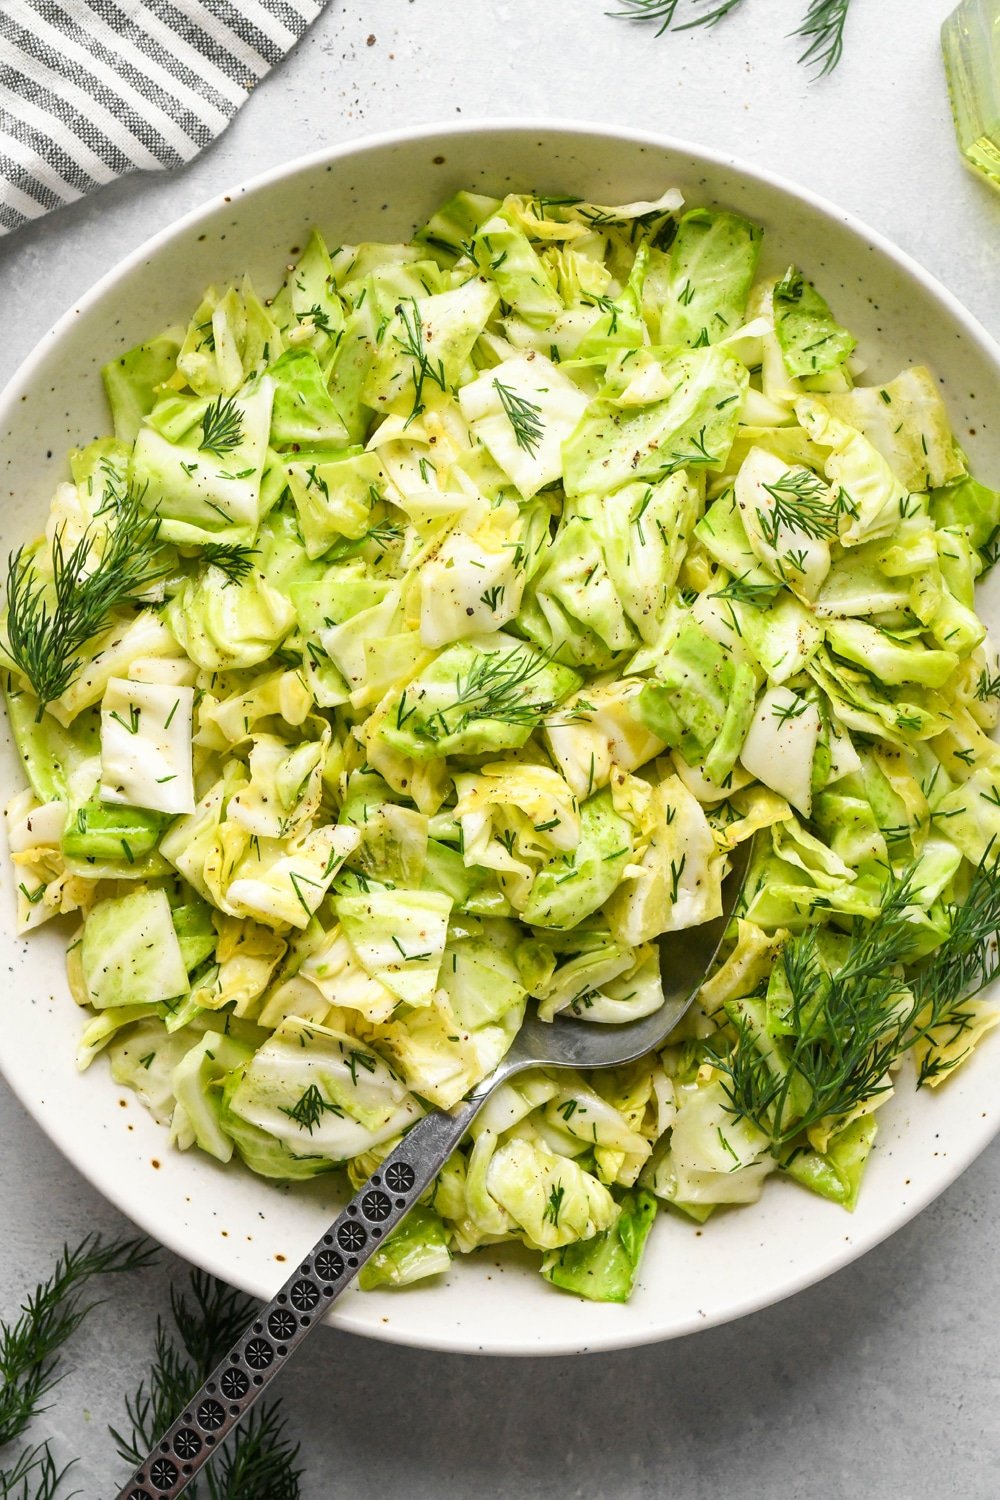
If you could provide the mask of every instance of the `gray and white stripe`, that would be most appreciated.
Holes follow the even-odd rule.
[[[326,0],[0,0],[0,236],[130,171],[171,168],[191,159],[226,127],[257,82],[287,53],[323,8]]]

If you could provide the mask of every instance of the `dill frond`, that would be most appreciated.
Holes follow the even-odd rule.
[[[22,1433],[60,1377],[57,1371],[59,1351],[98,1302],[84,1300],[83,1292],[93,1278],[144,1267],[155,1257],[156,1247],[144,1239],[117,1240],[105,1245],[98,1235],[90,1235],[74,1249],[65,1246],[51,1275],[29,1294],[15,1319],[0,1324],[0,1445],[7,1444]]]
[[[59,531],[52,542],[52,584],[40,578],[31,552],[22,547],[8,557],[6,650],[19,673],[26,679],[39,700],[39,718],[47,703],[64,694],[82,667],[81,648],[101,630],[111,613],[164,576],[168,568],[158,555],[159,519],[145,511],[139,494],[130,489],[119,499],[106,532],[90,527],[67,555]],[[91,555],[98,540],[103,543],[96,564]]]

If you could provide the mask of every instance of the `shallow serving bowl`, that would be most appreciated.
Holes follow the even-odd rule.
[[[259,290],[269,294],[313,223],[334,243],[408,237],[436,206],[460,186],[501,195],[513,189],[577,195],[604,204],[657,197],[668,184],[680,187],[690,203],[729,206],[765,225],[764,269],[778,273],[794,261],[821,285],[840,319],[858,336],[870,379],[888,378],[906,363],[927,362],[940,378],[956,432],[982,479],[1000,485],[1000,433],[983,428],[985,411],[1000,385],[1000,351],[950,295],[910,259],[839,210],[765,173],[673,140],[593,126],[540,123],[429,127],[363,141],[299,161],[235,189],[161,233],[114,269],[55,325],[0,398],[0,512],[8,545],[39,531],[68,449],[108,431],[98,367],[123,349],[190,315],[205,287],[249,272]],[[522,1254],[504,1247],[457,1260],[446,1278],[399,1293],[347,1294],[331,1320],[344,1329],[398,1342],[466,1352],[553,1354],[642,1344],[722,1322],[778,1300],[843,1266],[905,1223],[956,1177],[1000,1129],[1000,1042],[992,1040],[935,1096],[905,1087],[881,1112],[877,1147],[853,1217],[787,1181],[770,1181],[758,1206],[721,1214],[702,1229],[665,1214],[653,1230],[634,1299],[625,1308],[589,1303],[548,1287]],[[9,975],[0,1004],[0,1067],[25,1106],[80,1171],[138,1225],[187,1259],[260,1297],[268,1297],[334,1214],[337,1201],[332,1181],[282,1188],[194,1152],[178,1154],[135,1097],[117,1088],[100,1060],[82,1077],[73,1067],[80,1016],[64,980],[65,933],[44,929],[25,942],[12,936],[13,888],[4,860],[0,954]],[[0,774],[6,797],[22,780],[5,724],[0,731]],[[1000,622],[1000,591],[984,612]]]

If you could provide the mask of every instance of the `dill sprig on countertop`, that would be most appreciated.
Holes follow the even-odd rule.
[[[101,630],[114,610],[133,600],[168,571],[158,551],[160,520],[144,509],[141,496],[130,488],[116,498],[115,513],[103,536],[101,554],[95,561],[92,554],[100,533],[89,527],[67,554],[59,531],[51,545],[52,582],[39,577],[32,552],[22,546],[8,557],[6,651],[19,673],[27,680],[39,701],[39,718],[46,704],[63,695],[82,667],[81,648]]]
[[[171,1288],[171,1314],[179,1343],[162,1319],[158,1320],[153,1361],[149,1376],[126,1401],[128,1431],[110,1430],[121,1459],[132,1466],[140,1463],[249,1324],[257,1310],[249,1298],[200,1271],[190,1273],[190,1294]],[[285,1437],[285,1423],[276,1404],[259,1404],[211,1460],[201,1479],[186,1490],[191,1500],[299,1500],[299,1471],[296,1467],[298,1448]]]
[[[101,1300],[84,1295],[94,1278],[145,1267],[156,1257],[158,1247],[143,1238],[104,1242],[95,1233],[74,1249],[65,1247],[49,1277],[34,1288],[13,1320],[0,1322],[0,1448],[20,1437],[60,1378],[59,1357],[64,1344]],[[173,1332],[159,1319],[151,1370],[126,1401],[127,1431],[110,1430],[122,1459],[134,1465],[141,1461],[252,1320],[256,1307],[247,1297],[209,1276],[194,1270],[187,1294],[173,1286],[170,1297]],[[276,1404],[259,1406],[213,1457],[201,1480],[187,1491],[196,1500],[300,1500],[297,1450],[285,1437],[285,1423]],[[11,1464],[0,1468],[0,1494],[11,1500],[69,1500],[83,1492],[64,1493],[63,1482],[76,1461],[59,1465],[47,1439],[21,1452]]]
[[[60,1468],[51,1450],[50,1444],[46,1441],[22,1453],[10,1468],[0,1468],[0,1493],[8,1500],[58,1500],[70,1500],[83,1493],[75,1489],[71,1494],[60,1496],[60,1488],[65,1477],[74,1466],[74,1460]]]
[[[738,1039],[731,1056],[718,1062],[726,1076],[725,1087],[733,1112],[752,1120],[780,1146],[824,1120],[841,1118],[890,1087],[889,1068],[918,1042],[931,1040],[934,1029],[952,1022],[963,1023],[962,1005],[985,988],[1000,971],[1000,855],[989,848],[975,870],[966,900],[948,907],[949,934],[927,958],[914,963],[919,931],[911,917],[916,888],[915,868],[888,880],[880,911],[871,923],[857,923],[844,964],[830,975],[821,963],[815,928],[790,940],[781,956],[790,999],[782,1022],[788,1036],[768,1039],[762,1048],[745,1003],[731,1008]],[[929,1081],[937,1071],[932,1057],[922,1065],[919,1082]]]
[[[836,67],[842,56],[845,31],[851,0],[809,0],[808,8],[802,23],[792,34],[802,38],[807,44],[798,61],[815,68],[817,77],[825,76]],[[619,0],[623,8],[608,14],[637,22],[655,23],[658,36],[671,29],[681,31],[716,24],[741,4],[743,0],[692,0],[701,9],[682,8],[682,0]]]
[[[95,1277],[146,1267],[155,1255],[155,1246],[142,1238],[103,1243],[99,1235],[90,1235],[72,1250],[65,1246],[51,1275],[29,1294],[15,1319],[0,1323],[0,1445],[7,1444],[22,1433],[60,1377],[58,1373],[58,1352],[98,1302],[84,1299],[84,1291]]]

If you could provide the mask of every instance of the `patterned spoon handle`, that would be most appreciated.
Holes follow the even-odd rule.
[[[422,1118],[369,1178],[309,1254],[296,1267],[272,1301],[264,1308],[120,1491],[116,1500],[175,1500],[250,1409],[307,1335],[322,1322],[325,1311],[347,1288],[360,1269],[414,1205],[456,1147],[487,1096],[482,1090],[451,1113],[437,1111]]]

